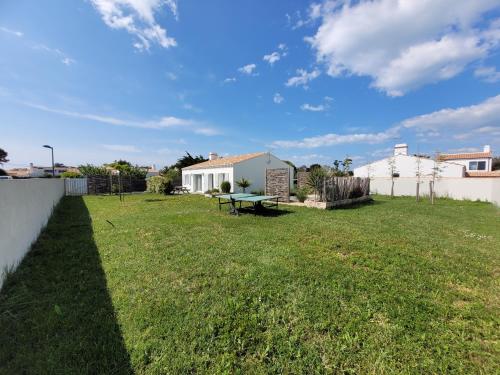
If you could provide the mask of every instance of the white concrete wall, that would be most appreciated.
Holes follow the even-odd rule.
[[[386,158],[361,167],[355,168],[354,171],[354,176],[359,177],[390,177],[390,166],[389,164],[390,158]],[[417,172],[418,158],[413,156],[398,155],[394,157],[396,173],[399,173],[400,177],[415,177]],[[438,164],[440,171],[439,173],[441,177],[462,177],[464,174],[464,170],[463,166],[458,164],[445,162],[439,162]],[[431,176],[436,164],[433,159],[420,158],[420,170],[421,176]]]
[[[15,268],[22,259],[38,236],[42,228],[46,225],[54,207],[64,195],[64,179],[27,179],[25,180],[0,180],[0,288],[2,283],[5,269]]]
[[[494,203],[500,206],[500,178],[438,178],[435,183],[435,191],[437,197],[448,197],[454,199],[461,200],[465,199],[486,201]],[[407,178],[401,177],[395,178],[394,189],[395,196],[416,196],[416,178]],[[390,195],[391,187],[391,178],[372,178],[370,182],[370,187],[371,193],[385,195]],[[422,179],[420,187],[420,195],[430,195],[429,184],[429,179]]]
[[[221,168],[208,168],[197,170],[190,170],[182,171],[182,182],[183,186],[187,188],[190,192],[194,192],[194,180],[192,175],[189,184],[184,184],[185,177],[183,176],[197,174],[202,174],[202,188],[201,192],[205,192],[208,188],[208,174],[214,174],[214,188],[220,188],[220,181],[216,180],[219,173],[224,173],[229,175],[228,180],[231,184],[231,188],[234,186],[233,171],[233,167],[223,167]]]
[[[245,190],[249,192],[257,190],[265,190],[266,169],[287,168],[289,169],[290,179],[290,189],[293,185],[293,168],[278,158],[271,154],[266,154],[261,156],[247,160],[243,162],[239,163],[234,166],[234,181],[236,181],[243,177],[251,181],[251,186]],[[242,189],[235,185],[233,185],[233,192],[242,192]]]

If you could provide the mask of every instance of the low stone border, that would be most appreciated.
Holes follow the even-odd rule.
[[[323,209],[330,209],[340,207],[347,206],[359,203],[367,202],[372,200],[371,196],[362,196],[362,197],[332,202],[320,202],[312,200],[306,200],[304,203],[306,207],[309,207]]]

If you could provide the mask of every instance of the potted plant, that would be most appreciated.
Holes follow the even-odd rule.
[[[242,188],[244,194],[246,192],[246,188],[248,188],[251,184],[251,182],[243,177],[240,180],[236,181],[236,184],[241,188]]]

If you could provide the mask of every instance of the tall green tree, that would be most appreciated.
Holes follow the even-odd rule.
[[[497,157],[493,158],[492,165],[492,170],[500,170],[500,156],[495,156]]]
[[[8,153],[4,150],[1,148],[0,149],[0,164],[8,163],[9,159],[7,159]]]
[[[209,159],[207,159],[201,155],[196,156],[192,156],[189,152],[186,151],[186,155],[185,155],[178,159],[176,163],[169,168],[177,168],[175,169],[180,170],[183,168],[196,164],[207,161]]]

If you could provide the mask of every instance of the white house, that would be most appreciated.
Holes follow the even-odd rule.
[[[442,161],[437,162],[429,158],[408,155],[408,148],[407,144],[396,144],[393,156],[362,166],[354,169],[354,176],[359,177],[391,177],[391,169],[397,177],[416,177],[418,169],[421,177],[431,176],[437,169],[439,177],[465,177],[465,169],[464,165],[452,162]],[[393,168],[390,167],[392,162]]]
[[[234,183],[243,177],[252,183],[246,191],[265,190],[266,169],[286,168],[289,170],[290,182],[291,187],[293,183],[293,167],[268,152],[259,152],[234,156],[220,157],[215,153],[210,153],[208,161],[196,164],[182,169],[182,184],[191,192],[203,192],[216,188],[220,189],[220,184],[224,181],[229,181],[231,185],[231,191],[236,192],[243,191]]]
[[[490,145],[485,145],[482,152],[466,153],[444,154],[439,154],[439,159],[443,161],[451,162],[463,165],[466,169],[466,172],[492,172],[492,154]]]

